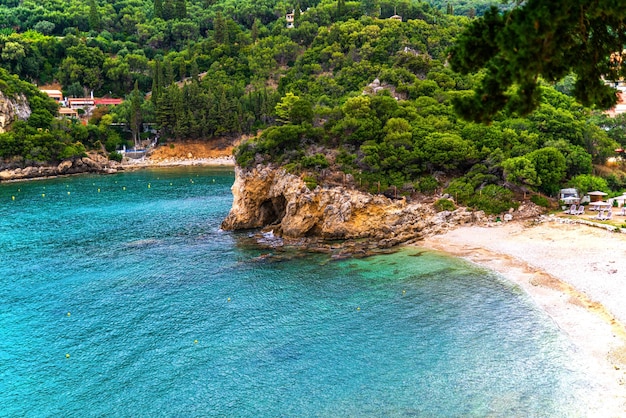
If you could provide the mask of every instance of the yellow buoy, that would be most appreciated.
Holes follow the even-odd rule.
[[[197,338],[195,341],[194,339],[194,344],[197,344],[198,342]]]
[[[215,179],[212,179],[212,182],[215,183]]]
[[[68,317],[72,315],[71,314],[69,311],[67,314]]]
[[[357,307],[357,311],[360,311],[360,307]]]
[[[70,354],[68,353],[66,353],[65,357],[68,358],[70,358]]]
[[[98,191],[99,194],[100,192],[100,188],[99,187],[97,191]]]
[[[231,300],[230,296],[227,300],[229,303]]]
[[[172,182],[170,182],[170,186],[174,185],[172,183]]]
[[[15,196],[12,196],[12,200],[15,200]]]
[[[126,189],[126,187],[124,185],[123,188],[124,192]]]
[[[405,294],[406,294],[406,290],[403,290],[402,293]]]
[[[42,197],[45,197],[45,193],[42,193]]]
[[[148,184],[148,188],[152,187],[150,186],[152,185]]]
[[[67,194],[70,195],[70,191],[68,191]]]

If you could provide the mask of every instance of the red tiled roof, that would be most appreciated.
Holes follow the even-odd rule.
[[[118,105],[122,103],[123,99],[103,98],[94,98],[94,104],[97,105]]]

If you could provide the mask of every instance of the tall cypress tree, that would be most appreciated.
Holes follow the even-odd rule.
[[[337,17],[342,17],[345,12],[345,0],[338,0],[337,5]]]
[[[163,19],[163,0],[154,0],[154,13],[155,17]]]
[[[138,82],[136,79],[134,86],[130,99],[131,103],[129,119],[130,128],[131,130],[135,146],[136,147],[139,145],[140,141],[141,126],[143,121],[142,109],[141,108],[143,101],[143,97],[142,93],[138,90]]]
[[[175,17],[178,19],[183,19],[187,17],[186,0],[175,0],[175,5],[174,3],[175,9]]]
[[[89,0],[89,21],[90,29],[94,31],[101,31],[101,20],[97,5],[95,0]]]
[[[163,86],[163,73],[161,63],[161,61],[157,59],[155,63],[153,75],[152,91],[151,100],[158,111],[158,99],[161,94]]]
[[[174,5],[173,0],[166,0],[163,4],[162,18],[165,20],[169,20],[174,18],[175,16],[175,9]]]
[[[254,41],[255,43],[258,38],[259,34],[259,28],[260,22],[258,18],[256,18],[253,23],[251,30],[251,35],[253,43]]]
[[[214,37],[215,41],[219,44],[228,44],[228,31],[227,24],[220,11],[218,11],[215,16],[213,24],[214,28]]]

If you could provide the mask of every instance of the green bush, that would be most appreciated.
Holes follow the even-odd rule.
[[[304,168],[312,168],[321,169],[329,167],[329,163],[326,158],[323,154],[318,153],[312,156],[306,156],[302,158],[301,163]]]
[[[317,186],[318,185],[317,181],[314,177],[310,176],[306,176],[303,180],[309,190],[314,190]]]
[[[545,197],[541,195],[536,194],[531,196],[530,200],[537,205],[542,207],[549,208],[550,204],[549,200]]]
[[[517,209],[519,207],[519,203],[513,201],[513,193],[509,190],[503,187],[495,185],[487,185],[482,190],[475,192],[468,202],[468,206],[478,210],[482,210],[487,214],[498,214],[507,211],[511,208]]]
[[[116,151],[114,151],[110,153],[108,157],[109,159],[114,161],[121,162],[123,158],[123,155],[120,153]]]
[[[434,205],[436,211],[439,212],[447,210],[448,211],[452,211],[456,209],[455,205],[451,200],[442,198],[442,199],[437,200]]]
[[[434,192],[439,186],[438,181],[432,176],[423,176],[425,177],[420,177],[417,183],[416,188],[418,190],[422,193],[426,194],[430,194]]]

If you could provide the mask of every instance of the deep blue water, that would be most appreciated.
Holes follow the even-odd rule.
[[[218,227],[230,208],[233,172],[193,168],[133,172],[109,176],[86,176],[0,185],[0,416],[56,417],[85,416],[147,417],[160,416],[287,416],[291,417],[398,416],[450,417],[463,416],[585,416],[587,395],[594,386],[575,366],[578,356],[550,319],[536,309],[520,290],[497,275],[454,258],[416,248],[366,259],[334,261],[323,255],[290,253],[266,258],[267,250],[252,245],[247,233],[222,232]]]

